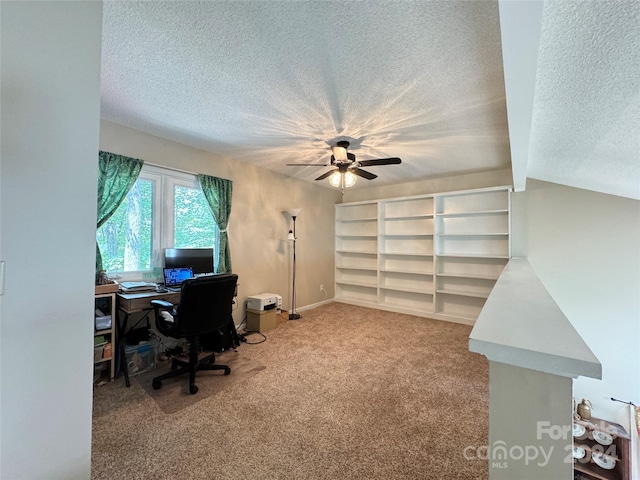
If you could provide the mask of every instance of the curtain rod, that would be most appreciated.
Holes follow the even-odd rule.
[[[157,164],[152,162],[144,161],[144,165],[154,166],[155,167],[172,170],[178,172],[193,175],[197,177],[198,173],[193,172],[182,169],[177,168],[164,165]]]
[[[200,173],[198,173],[186,170],[168,166],[146,161],[144,161],[144,165],[147,165],[159,168],[171,170],[181,173],[183,173],[195,176],[200,175]],[[215,177],[214,175],[208,174],[201,174],[207,176]],[[225,180],[231,181],[230,179],[226,179],[222,177],[218,177]]]

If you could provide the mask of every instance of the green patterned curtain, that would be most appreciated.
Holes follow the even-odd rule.
[[[97,203],[97,228],[100,228],[111,216],[118,208],[137,179],[143,164],[142,160],[132,158],[107,152],[99,151],[99,169]],[[103,270],[101,252],[96,241],[96,272]]]
[[[217,267],[216,273],[231,273],[231,258],[227,232],[228,221],[231,211],[233,183],[229,180],[198,174],[197,176],[206,199],[210,207],[216,223],[220,232]]]

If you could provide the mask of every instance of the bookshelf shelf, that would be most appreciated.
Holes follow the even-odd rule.
[[[336,301],[388,309],[470,324],[475,321],[502,270],[510,257],[510,190],[507,186],[493,188],[385,199],[336,205]]]

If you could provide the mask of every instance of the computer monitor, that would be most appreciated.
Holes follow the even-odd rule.
[[[214,269],[213,248],[167,248],[165,251],[165,267],[169,268],[180,267],[191,267],[194,275],[209,274],[214,273]]]

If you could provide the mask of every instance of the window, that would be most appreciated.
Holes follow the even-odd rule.
[[[121,274],[126,279],[149,278],[160,278],[164,257],[164,248],[213,248],[217,251],[219,232],[210,209],[195,175],[178,172],[163,168],[145,165],[126,198],[113,215],[97,232],[97,240],[101,250],[104,268],[111,274]]]

